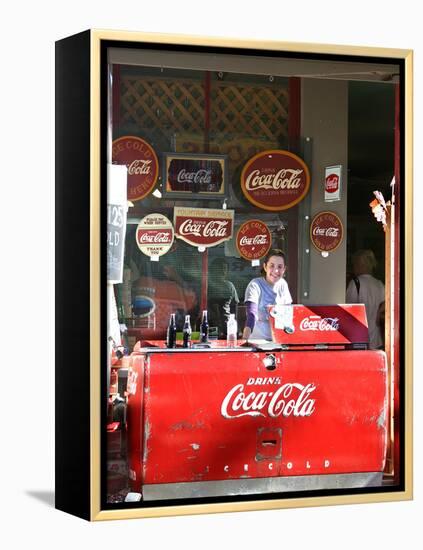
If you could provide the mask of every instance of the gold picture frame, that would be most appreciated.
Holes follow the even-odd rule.
[[[407,500],[413,497],[412,432],[412,207],[412,155],[413,121],[412,89],[413,55],[411,50],[297,43],[271,42],[102,30],[91,30],[56,42],[56,158],[57,290],[56,323],[56,507],[91,521],[300,507]],[[185,52],[187,56],[199,51],[216,55],[228,55],[229,63],[236,63],[237,56],[286,56],[292,69],[296,59],[302,59],[301,71],[292,72],[295,76],[320,78],[324,69],[332,74],[328,78],[349,80],[359,78],[360,68],[375,79],[384,79],[377,71],[385,63],[399,68],[399,111],[401,115],[398,174],[401,190],[399,219],[403,250],[397,252],[396,260],[402,267],[398,300],[391,303],[392,320],[400,319],[401,328],[398,336],[391,323],[388,358],[399,357],[400,381],[399,393],[402,410],[399,431],[401,441],[400,480],[382,490],[354,491],[315,496],[311,495],[270,498],[248,498],[207,502],[173,503],[147,507],[136,503],[121,507],[104,506],[102,472],[102,418],[101,409],[104,372],[105,289],[102,281],[104,250],[102,241],[105,199],[104,187],[107,157],[107,134],[104,121],[108,111],[105,86],[107,78],[106,57],[109,48],[117,52],[115,62],[119,63],[119,50],[130,50],[126,58],[137,55],[137,48],[144,48],[152,52]],[[81,351],[78,365],[71,365],[65,338],[70,334]],[[343,73],[345,59],[355,65],[356,77]],[[319,72],[312,67],[319,62]],[[393,233],[391,242],[398,245]],[[329,158],[326,165],[334,162]]]

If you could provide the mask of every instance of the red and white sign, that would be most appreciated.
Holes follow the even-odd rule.
[[[340,164],[336,166],[330,166],[325,168],[325,202],[329,202],[336,201],[340,200],[341,194],[342,167]]]
[[[326,211],[317,214],[312,220],[310,228],[310,237],[313,244],[320,252],[332,252],[338,248],[343,239],[343,225],[338,215],[333,212]]]
[[[127,197],[129,201],[136,201],[145,197],[153,190],[157,180],[159,171],[158,159],[152,147],[143,139],[133,136],[124,136],[113,141],[112,148],[112,160],[113,164],[126,165],[128,170],[127,189]]]
[[[237,249],[241,257],[247,260],[258,260],[265,256],[270,249],[271,245],[271,234],[266,224],[259,220],[250,220],[242,224],[237,233],[236,240]]]
[[[251,158],[246,164],[241,175],[241,188],[248,201],[264,210],[277,211],[289,209],[301,201],[308,192],[310,184],[310,174],[307,166],[301,158],[290,152],[283,150],[268,150],[260,153]]]
[[[209,247],[215,246],[223,241],[230,240],[233,234],[234,210],[225,210],[194,208],[174,207],[174,225],[176,237],[177,237],[194,246]]]
[[[157,213],[153,213],[144,217],[138,224],[136,232],[136,241],[139,248],[145,255],[152,257],[162,256],[169,251],[173,243],[174,237],[174,232],[170,220],[161,214]]]
[[[320,344],[334,345],[367,344],[369,339],[366,312],[364,304],[311,305],[294,304],[290,305],[268,305],[269,319],[273,341],[278,343],[297,346],[314,346]]]

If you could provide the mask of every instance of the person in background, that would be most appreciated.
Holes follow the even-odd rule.
[[[278,304],[291,304],[292,300],[286,280],[283,278],[286,268],[285,254],[279,249],[271,249],[265,258],[262,269],[262,277],[255,278],[251,280],[246,289],[245,295],[246,315],[246,325],[243,332],[243,338],[248,341],[250,339],[261,339],[272,340],[267,306]]]
[[[208,288],[208,294],[209,326],[218,326],[219,338],[226,337],[226,324],[229,318],[230,313],[235,313],[236,306],[239,302],[238,294],[233,283],[227,279],[229,267],[226,258],[220,256],[212,261],[210,266]]]
[[[383,343],[382,333],[379,320],[381,308],[381,304],[385,301],[385,289],[384,284],[373,276],[373,272],[377,264],[375,256],[372,250],[367,249],[363,249],[355,252],[352,257],[352,267],[354,275],[347,287],[346,294],[346,299],[347,303],[364,303],[365,305],[369,332],[369,349],[377,349],[382,347]]]

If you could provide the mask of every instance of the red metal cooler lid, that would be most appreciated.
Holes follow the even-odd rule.
[[[366,313],[364,304],[311,305],[293,304],[291,305],[280,305],[268,306],[269,318],[273,341],[277,343],[291,345],[332,345],[369,344],[368,327]]]

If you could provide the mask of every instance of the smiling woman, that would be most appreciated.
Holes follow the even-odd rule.
[[[286,270],[285,255],[280,249],[271,249],[265,257],[262,270],[263,276],[252,280],[247,287],[245,294],[245,301],[247,312],[246,325],[243,332],[243,338],[248,341],[250,339],[261,339],[272,340],[267,306],[277,304],[281,305],[292,303],[292,298],[286,281],[283,277]]]

